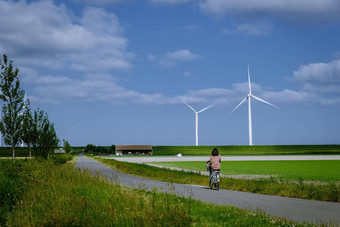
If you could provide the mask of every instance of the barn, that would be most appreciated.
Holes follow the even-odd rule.
[[[118,155],[152,155],[152,146],[150,145],[117,145],[116,148],[115,154]]]

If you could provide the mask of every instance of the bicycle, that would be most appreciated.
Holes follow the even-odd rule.
[[[220,176],[220,172],[221,171],[212,169],[212,172],[209,177],[209,188],[212,189],[219,190]],[[212,164],[210,163],[208,163],[207,166],[207,170],[209,171],[210,166],[208,166]]]

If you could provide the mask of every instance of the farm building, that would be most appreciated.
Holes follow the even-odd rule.
[[[118,155],[152,155],[152,146],[150,145],[117,145],[116,148],[115,154]]]

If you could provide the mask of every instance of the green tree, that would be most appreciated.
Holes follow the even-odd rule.
[[[36,136],[33,118],[30,107],[30,101],[29,99],[25,101],[25,105],[23,113],[22,133],[22,137],[21,138],[27,145],[29,149],[29,155],[31,159],[31,149],[32,145],[36,140]]]
[[[38,110],[40,109],[34,111],[33,123],[34,125],[34,133],[36,136],[35,140],[33,144],[33,147],[37,156],[40,156],[46,159],[47,159],[49,154],[53,152],[54,150],[55,149],[59,147],[59,143],[60,141],[57,136],[54,128],[54,124],[49,121],[47,113],[46,113],[42,110]]]
[[[63,141],[64,149],[66,153],[70,153],[72,149],[72,148],[70,144],[67,140],[63,139]]]
[[[111,145],[111,146],[109,150],[109,151],[111,154],[115,154],[116,148],[116,146],[115,145]]]
[[[21,139],[22,125],[23,115],[22,113],[24,105],[24,91],[20,87],[20,82],[18,77],[19,69],[13,67],[13,61],[8,61],[7,55],[3,55],[3,61],[0,60],[1,69],[0,78],[0,88],[1,90],[0,99],[4,101],[2,109],[2,116],[0,122],[0,130],[4,136],[4,143],[12,147],[13,161],[15,158],[15,147]]]

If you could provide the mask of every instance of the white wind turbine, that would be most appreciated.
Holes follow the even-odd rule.
[[[278,108],[278,107],[258,97],[253,95],[251,91],[250,73],[249,72],[249,64],[248,66],[248,78],[249,92],[247,96],[240,102],[240,104],[235,107],[232,111],[232,112],[234,111],[240,106],[248,99],[248,114],[249,132],[249,145],[253,145],[252,140],[252,125],[251,108],[251,98],[253,98],[259,101],[272,106],[276,108]]]
[[[27,101],[26,96],[26,95],[25,93],[24,100],[25,105],[26,105],[26,99]],[[25,142],[21,141],[21,147],[24,147],[24,143]],[[25,112],[26,106],[24,106],[23,108],[23,112],[24,110]],[[22,115],[23,113],[24,112],[21,113]],[[23,122],[22,123],[23,125]]]
[[[196,146],[198,146],[198,114],[206,110],[215,105],[215,104],[209,106],[205,108],[198,111],[195,110],[195,109],[185,102],[184,102],[187,106],[195,112],[195,126],[196,124],[195,130],[196,142]]]

